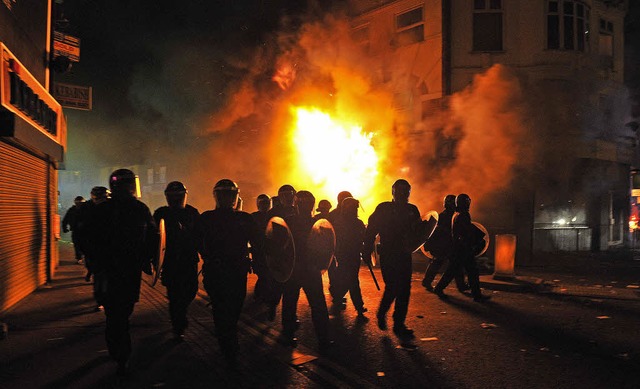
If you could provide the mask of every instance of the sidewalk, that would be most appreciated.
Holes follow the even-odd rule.
[[[41,288],[1,315],[0,320],[9,326],[8,337],[0,342],[0,388],[114,388],[116,364],[109,359],[104,338],[104,313],[95,309],[91,284],[84,281],[85,268],[75,263],[71,244],[62,242],[60,246],[61,262],[51,286]],[[157,285],[154,289],[143,279],[140,299],[131,318],[131,331],[133,342],[133,352],[130,363],[132,373],[129,379],[117,387],[136,388],[153,388],[157,387],[178,388],[249,387],[272,385],[278,386],[278,380],[313,387],[306,378],[294,368],[296,360],[315,359],[311,351],[299,348],[294,351],[275,342],[278,333],[265,324],[247,326],[241,318],[240,328],[241,350],[239,371],[251,373],[230,373],[226,368],[213,333],[213,320],[207,302],[199,295],[190,307],[189,316],[190,324],[183,342],[176,342],[172,336],[164,287]],[[254,308],[248,298],[245,304],[245,312]]]

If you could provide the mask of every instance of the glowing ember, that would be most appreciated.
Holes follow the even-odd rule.
[[[348,190],[357,197],[370,195],[373,191],[378,173],[379,158],[371,143],[372,134],[363,132],[362,127],[351,123],[341,122],[315,108],[292,107],[295,120],[292,135],[293,148],[298,162],[297,181],[303,183],[306,189],[311,190],[318,200],[325,198],[330,200],[335,207],[335,197],[340,191]]]

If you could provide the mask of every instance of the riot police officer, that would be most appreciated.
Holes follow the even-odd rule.
[[[254,251],[263,249],[262,235],[256,223],[249,213],[235,209],[238,198],[239,188],[233,180],[223,179],[214,184],[213,193],[216,203],[216,208],[203,213],[196,224],[198,249],[203,259],[203,281],[205,289],[210,297],[216,336],[224,356],[231,367],[235,366],[238,350],[237,326],[246,294],[247,275],[250,269],[250,262],[248,256],[248,243]]]
[[[364,246],[362,256],[363,260],[370,261],[374,248],[374,242],[378,234],[380,238],[380,244],[379,248],[380,262],[385,288],[377,313],[378,327],[383,330],[387,330],[386,315],[391,306],[395,302],[393,317],[394,322],[393,329],[394,333],[402,339],[408,339],[413,337],[413,330],[407,327],[405,323],[410,296],[412,268],[412,249],[407,247],[405,243],[414,228],[421,223],[420,213],[417,207],[409,202],[411,187],[405,179],[399,179],[392,186],[393,201],[380,203],[369,218],[365,236]]]
[[[471,222],[470,209],[471,199],[467,194],[461,193],[456,198],[456,213],[453,218],[452,225],[453,253],[451,264],[437,284],[434,290],[439,297],[445,298],[444,290],[456,274],[466,271],[473,298],[475,302],[483,302],[489,299],[489,296],[482,295],[480,288],[479,275],[479,271],[475,259],[475,253],[480,251],[484,246],[485,242],[482,236],[478,235],[477,229]]]
[[[92,240],[95,245],[93,249],[96,265],[100,269],[101,293],[99,304],[103,304],[106,317],[106,340],[110,356],[119,363],[117,374],[121,376],[126,374],[128,361],[131,351],[131,338],[129,332],[129,318],[133,311],[135,303],[139,300],[141,277],[142,270],[150,272],[150,263],[157,245],[157,228],[148,207],[136,198],[136,178],[134,173],[127,169],[118,169],[109,176],[109,184],[112,199],[97,206],[91,225]]]
[[[81,249],[81,243],[78,234],[78,225],[80,210],[85,203],[85,199],[81,196],[77,196],[74,200],[74,205],[69,208],[65,214],[62,221],[62,228],[64,233],[71,231],[72,242],[74,246],[75,258],[78,264],[82,264],[83,254],[84,254]]]
[[[96,207],[109,199],[111,193],[105,186],[94,186],[90,193],[90,201],[84,203],[78,210],[76,232],[78,244],[85,257],[85,266],[87,270],[85,277],[85,281],[89,282],[93,274],[96,273],[96,264],[93,258],[95,254],[92,251],[92,244],[90,235],[88,230],[96,211]],[[100,291],[94,288],[94,294]],[[94,281],[94,287],[96,285]]]
[[[337,261],[332,261],[327,271],[329,282],[329,291],[332,298],[332,310],[337,311],[346,309],[346,298],[344,298],[344,294],[339,292],[335,293],[338,289],[342,289],[340,285],[337,289],[335,285],[340,283],[336,270],[337,266]],[[333,224],[336,222],[341,213],[343,200],[354,196],[348,191],[341,191],[337,196],[337,204],[335,209],[329,212],[326,218]]]
[[[334,342],[329,339],[329,316],[323,290],[322,271],[317,263],[312,263],[307,255],[307,240],[315,221],[311,215],[315,204],[315,198],[310,191],[298,191],[295,196],[295,205],[297,213],[284,219],[290,228],[294,243],[296,256],[292,274],[288,281],[284,284],[282,302],[282,314],[283,336],[284,340],[291,343],[295,342],[295,333],[299,324],[297,318],[297,306],[301,288],[304,289],[311,311],[312,320],[321,351],[325,351]]]
[[[285,184],[279,188],[277,197],[278,201],[273,203],[273,208],[268,212],[269,218],[276,216],[284,218],[295,214],[296,210],[294,206],[294,199],[296,192],[295,188],[289,184]]]
[[[423,279],[422,284],[428,291],[433,292],[434,290],[432,284],[436,274],[445,261],[450,262],[453,252],[453,242],[451,234],[452,219],[456,208],[455,202],[456,196],[452,194],[447,194],[444,199],[444,209],[439,215],[436,227],[426,245],[434,258],[427,268]],[[454,276],[458,290],[463,292],[469,289],[468,285],[464,281],[464,272],[457,272]]]
[[[341,204],[341,212],[334,221],[333,225],[335,230],[336,238],[336,244],[335,259],[338,265],[335,270],[334,277],[334,282],[331,283],[330,292],[334,300],[341,301],[348,291],[358,314],[361,319],[367,310],[364,306],[358,275],[360,267],[362,247],[366,228],[364,224],[358,217],[359,201],[351,197],[346,197]],[[343,303],[339,306],[342,310]]]
[[[167,292],[172,329],[176,339],[181,340],[188,325],[187,314],[188,305],[195,299],[198,287],[197,269],[199,258],[194,234],[195,230],[195,224],[199,216],[198,210],[187,203],[187,188],[180,181],[173,181],[168,184],[164,192],[167,205],[156,209],[153,215],[155,222],[159,225],[160,221],[164,219],[166,235],[166,248],[161,276],[162,284],[167,288]]]
[[[258,252],[253,251],[252,254],[252,269],[258,278],[254,287],[254,299],[264,299],[268,298],[271,288],[272,282],[270,282],[265,256]],[[268,212],[271,208],[271,198],[266,194],[260,194],[256,200],[257,211],[252,213],[251,215],[257,224],[260,231],[264,234],[269,220],[269,214]]]
[[[324,199],[318,203],[318,206],[316,210],[316,214],[314,216],[314,220],[325,219],[329,220],[328,219],[329,214],[332,207],[331,203],[328,200]]]

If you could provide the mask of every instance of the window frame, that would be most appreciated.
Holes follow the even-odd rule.
[[[404,46],[421,42],[425,40],[424,32],[425,34],[425,5],[424,3],[409,9],[394,14],[394,23],[396,39],[398,41],[399,45]],[[400,27],[398,22],[398,18],[403,15],[416,11],[416,10],[421,9],[421,17],[420,21]],[[417,29],[421,29],[421,35],[419,40],[407,43],[403,43],[403,40],[399,37],[404,36],[411,35],[410,31]]]
[[[504,29],[505,21],[504,17],[505,7],[505,0],[500,0],[499,8],[492,8],[492,2],[497,0],[482,0],[484,4],[483,8],[477,8],[477,0],[474,0],[472,7],[472,21],[471,25],[472,33],[472,52],[479,53],[499,53],[505,51],[505,27]],[[476,14],[500,14],[500,49],[480,49],[476,47],[476,42],[475,19]]]
[[[585,2],[581,0],[547,0],[545,4],[545,28],[546,40],[545,47],[548,50],[575,51],[586,53],[591,52],[591,7]],[[553,42],[550,41],[550,29],[551,27],[550,18],[555,16],[557,25],[557,41]],[[566,23],[569,18],[571,21],[571,30],[572,38],[570,43],[568,40]],[[571,5],[572,14],[565,13],[566,5]],[[556,2],[557,8],[555,11],[551,11],[551,4]],[[582,7],[582,13],[577,12]],[[556,43],[557,47],[551,45]]]

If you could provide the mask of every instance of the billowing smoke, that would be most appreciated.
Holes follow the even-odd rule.
[[[315,189],[311,178],[298,171],[288,139],[292,131],[291,106],[314,107],[343,122],[358,123],[366,133],[372,134],[371,141],[380,159],[378,176],[372,190],[362,194],[349,187],[341,188],[351,191],[364,202],[368,214],[379,201],[390,200],[390,185],[398,178],[407,178],[414,186],[412,199],[424,213],[430,209],[439,210],[444,194],[465,192],[471,195],[475,202],[510,185],[514,166],[531,159],[522,146],[529,132],[525,118],[527,107],[524,92],[517,76],[506,67],[497,65],[477,77],[468,88],[450,97],[447,104],[422,121],[408,121],[395,99],[394,91],[406,87],[406,77],[392,73],[389,81],[385,79],[378,59],[369,55],[351,39],[351,28],[347,22],[328,16],[323,20],[305,24],[295,34],[281,35],[273,58],[271,88],[260,88],[264,75],[257,71],[241,80],[224,108],[214,116],[207,127],[210,132],[219,136],[206,157],[214,167],[222,162],[221,168],[272,194],[280,184],[289,183],[300,189]],[[256,58],[255,68],[265,70],[264,57]],[[333,201],[338,190],[333,193],[320,193]],[[326,149],[326,158],[332,158],[332,149]],[[240,133],[251,134],[244,142]],[[228,160],[237,161],[237,165],[229,164]]]
[[[255,198],[259,193],[275,194],[279,186],[288,182],[298,189],[308,189],[334,203],[338,190],[349,190],[363,202],[368,215],[376,203],[391,199],[391,184],[398,178],[407,178],[413,185],[412,200],[424,212],[441,209],[443,196],[465,192],[472,196],[474,217],[493,214],[503,201],[511,201],[511,189],[528,184],[538,171],[548,175],[549,186],[574,184],[568,178],[577,167],[561,154],[562,149],[576,147],[557,128],[564,125],[578,129],[602,119],[565,108],[581,104],[558,101],[553,91],[571,89],[561,84],[541,85],[504,66],[496,65],[477,75],[466,89],[438,101],[436,108],[421,116],[411,113],[420,104],[411,98],[416,85],[406,64],[394,62],[394,47],[386,53],[370,53],[351,38],[352,30],[345,18],[330,15],[320,20],[282,22],[280,33],[252,38],[252,45],[236,37],[245,33],[244,25],[222,36],[187,40],[184,35],[161,33],[137,51],[131,74],[120,81],[127,83],[127,94],[118,95],[107,86],[94,89],[94,95],[122,103],[70,117],[70,144],[77,158],[69,162],[71,170],[94,166],[140,165],[167,168],[167,181],[181,180],[189,187],[190,202],[202,210],[213,207],[211,190],[217,179],[230,178],[239,183],[246,210],[253,211]],[[371,189],[363,192],[348,186],[328,191],[326,182],[316,182],[300,168],[300,162],[291,143],[295,116],[294,107],[312,108],[324,112],[340,123],[357,124],[369,138],[379,158]],[[336,156],[334,147],[325,148],[328,160]],[[547,137],[552,148],[533,140]],[[319,146],[324,134],[317,133]],[[119,79],[106,73],[105,79]],[[576,95],[589,95],[584,91],[576,91]]]

